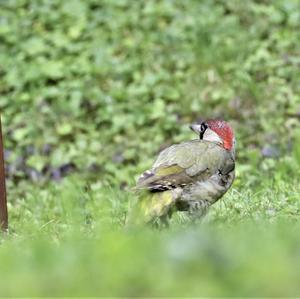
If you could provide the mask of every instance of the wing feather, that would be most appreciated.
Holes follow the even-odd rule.
[[[137,188],[147,188],[152,191],[160,191],[169,190],[173,188],[182,187],[195,181],[201,180],[205,180],[225,167],[229,152],[214,143],[201,140],[195,140],[187,142],[174,145],[162,151],[159,155],[152,168],[148,170],[138,179]],[[229,168],[227,164],[225,168]]]

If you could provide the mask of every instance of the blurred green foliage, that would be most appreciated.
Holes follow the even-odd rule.
[[[3,239],[0,248],[0,295],[9,297],[22,296],[35,297],[63,296],[70,297],[97,297],[101,296],[132,297],[140,296],[149,297],[190,297],[209,296],[244,297],[263,296],[278,297],[297,296],[300,292],[299,279],[300,269],[299,258],[300,250],[299,203],[300,185],[290,181],[274,185],[267,185],[264,191],[254,192],[247,188],[231,189],[225,199],[213,206],[212,210],[199,226],[187,223],[178,218],[174,218],[169,229],[160,230],[146,229],[129,230],[123,226],[126,209],[126,203],[130,194],[110,188],[104,188],[98,183],[91,184],[87,190],[77,179],[67,178],[60,184],[51,184],[47,190],[23,187],[26,192],[23,198],[19,197],[14,204],[9,206],[11,219],[11,233]]]
[[[300,136],[299,128],[290,129],[299,123],[289,116],[299,113],[299,52],[300,48],[299,1],[171,1],[167,0],[155,1],[103,0],[75,1],[45,0],[38,1],[20,0],[1,1],[0,44],[0,107],[3,113],[10,176],[17,180],[25,178],[46,180],[57,175],[57,171],[66,165],[89,177],[92,172],[107,182],[128,184],[128,179],[150,165],[155,154],[163,147],[192,137],[186,125],[198,118],[222,117],[232,122],[236,129],[240,161],[251,162],[266,143],[281,147],[284,153],[288,150],[285,144]]]
[[[0,296],[277,296],[299,296],[299,224],[300,126],[300,86],[298,80],[300,73],[300,4],[298,0],[255,1],[223,0],[81,0],[62,1],[58,0],[6,0],[0,2],[0,104],[5,139],[11,233],[0,241]],[[160,150],[173,143],[195,138],[186,125],[198,119],[222,117],[234,126],[237,139],[237,176],[234,186],[224,198],[213,207],[200,226],[190,227],[180,215],[174,217],[171,229],[163,231],[127,231],[123,229],[130,193],[136,176],[149,167]]]

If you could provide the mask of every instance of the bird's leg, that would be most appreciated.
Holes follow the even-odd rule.
[[[169,216],[167,215],[163,215],[165,216],[161,216],[160,219],[160,223],[163,228],[168,228],[169,226]]]

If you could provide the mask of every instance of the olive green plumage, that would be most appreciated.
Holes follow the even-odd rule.
[[[173,190],[170,190],[163,192],[152,193],[146,190],[136,190],[135,196],[136,196],[135,200],[130,210],[129,216],[127,220],[127,224],[132,225],[142,225],[148,223],[156,224],[160,221],[165,222],[165,218],[169,216],[175,204],[174,199]]]
[[[138,180],[135,190],[136,200],[132,207],[128,218],[128,222],[137,224],[148,223],[154,223],[160,220],[165,221],[175,211],[185,211],[191,215],[201,216],[206,212],[207,208],[221,197],[230,187],[234,179],[234,151],[225,150],[219,143],[203,140],[194,140],[173,145],[161,152],[150,170],[146,171]]]

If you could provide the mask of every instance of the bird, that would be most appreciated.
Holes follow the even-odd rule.
[[[210,206],[220,199],[228,190],[231,186],[235,177],[235,146],[236,142],[233,130],[229,123],[220,119],[208,119],[208,120],[195,123],[189,126],[198,136],[198,139],[191,140],[172,145],[160,152],[151,169],[145,171],[138,179],[134,189],[135,199],[128,214],[127,223],[139,225],[139,224],[168,225],[170,219],[175,212],[183,212],[189,216],[193,220],[201,219],[207,212]]]

